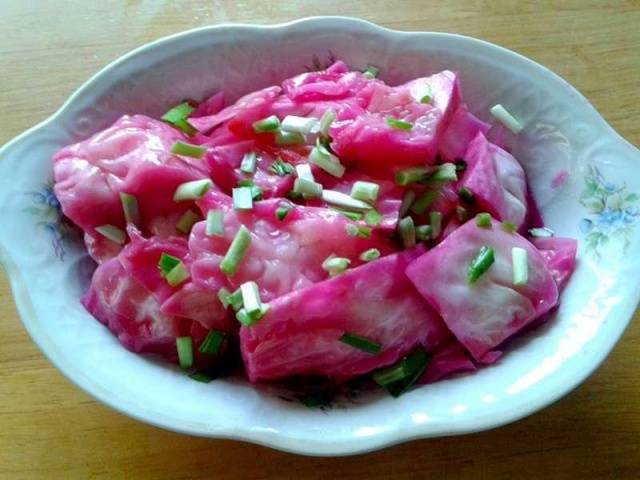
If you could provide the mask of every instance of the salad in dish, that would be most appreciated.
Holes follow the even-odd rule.
[[[445,71],[395,86],[384,84],[374,66],[356,72],[339,60],[324,70],[304,73],[248,94],[226,107],[223,91],[199,103],[188,100],[168,110],[159,120],[142,115],[124,115],[111,126],[85,140],[61,149],[53,158],[55,192],[64,213],[83,233],[87,251],[97,265],[82,303],[129,351],[156,354],[181,366],[195,380],[207,382],[243,367],[248,380],[255,383],[298,378],[325,378],[336,384],[366,377],[397,397],[417,384],[427,383],[498,361],[507,342],[521,332],[546,321],[575,267],[577,244],[574,239],[558,238],[543,224],[523,168],[510,152],[509,143],[524,127],[500,104],[490,110],[496,124],[482,122],[466,107],[457,73]]]

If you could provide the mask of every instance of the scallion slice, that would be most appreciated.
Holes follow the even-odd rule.
[[[399,211],[399,217],[405,216],[414,202],[416,197],[416,193],[412,190],[406,191],[401,204]]]
[[[224,214],[222,210],[209,210],[207,214],[206,232],[205,232],[207,236],[224,236]]]
[[[293,207],[292,205],[286,202],[281,202],[276,210],[275,215],[278,220],[283,221],[287,216],[292,209]]]
[[[463,187],[458,191],[458,195],[460,199],[464,202],[468,204],[472,204],[475,203],[475,197],[472,191],[466,187]]]
[[[242,297],[241,290],[239,289],[232,293],[228,291],[224,286],[218,292],[218,297],[220,301],[225,309],[231,306],[234,311],[238,311],[242,306]]]
[[[360,254],[359,259],[365,262],[368,262],[376,260],[380,258],[381,254],[379,250],[375,248],[372,248],[365,251]]]
[[[404,248],[410,248],[416,246],[416,238],[414,220],[408,216],[401,219],[398,224],[398,230],[400,234]]]
[[[240,187],[232,189],[232,194],[234,209],[239,210],[251,210],[253,207],[253,195],[251,187]]]
[[[252,124],[253,129],[256,133],[277,132],[280,128],[281,124],[277,116],[272,115],[268,117],[257,121]]]
[[[175,202],[191,200],[195,200],[203,197],[212,186],[213,182],[209,179],[202,179],[183,183],[176,188],[173,199]]]
[[[516,286],[526,285],[528,281],[528,255],[527,251],[523,248],[519,247],[513,247],[512,250],[513,283]]]
[[[429,240],[433,238],[433,230],[431,225],[421,225],[415,227],[416,235],[416,239],[420,241],[422,241]]]
[[[356,199],[366,202],[371,203],[375,203],[378,197],[380,188],[379,184],[373,182],[361,181],[356,181],[352,186],[351,192],[351,196]]]
[[[386,389],[392,396],[397,397],[406,392],[421,377],[429,362],[430,358],[428,354],[422,349],[418,349],[398,362],[394,365],[377,371],[373,374],[374,381]]]
[[[347,234],[352,237],[369,238],[372,232],[371,228],[363,226],[359,226],[355,224],[347,224],[345,227]]]
[[[424,194],[413,203],[410,210],[418,215],[422,215],[426,210],[433,202],[436,198],[438,193],[436,190],[427,190]]]
[[[383,217],[382,216],[377,210],[373,209],[367,211],[364,215],[364,219],[366,224],[373,227],[378,226],[381,222]]]
[[[434,212],[430,212],[430,225],[432,230],[431,235],[431,239],[436,239],[440,236],[442,228],[442,216],[441,212],[437,211],[432,211]]]
[[[233,276],[244,258],[251,243],[251,235],[248,229],[243,225],[241,225],[232,242],[224,257],[220,263],[220,270],[228,276]]]
[[[312,170],[310,165],[306,163],[302,163],[304,164],[298,164],[295,168],[297,178],[301,178],[310,181],[315,181]]]
[[[323,196],[323,190],[322,185],[314,181],[298,177],[294,182],[294,191],[303,195],[304,198],[315,198]]]
[[[139,206],[136,197],[130,194],[126,193],[120,193],[120,197],[122,205],[125,218],[127,224],[137,225],[140,221]]]
[[[287,115],[283,120],[281,124],[281,128],[283,131],[303,134],[307,134],[311,133],[314,128],[318,126],[318,120],[312,117],[304,117],[289,115]]]
[[[313,163],[331,175],[340,178],[345,174],[345,167],[342,165],[337,157],[329,152],[326,148],[319,143],[318,143],[312,150],[308,158],[311,163]]]
[[[364,212],[373,208],[370,204],[354,198],[344,193],[332,190],[322,190],[322,200],[330,204],[347,210],[360,211]]]
[[[171,149],[171,153],[178,155],[190,157],[200,159],[207,153],[207,148],[197,145],[195,145],[179,141],[174,143]]]
[[[554,236],[554,232],[550,229],[545,227],[539,227],[537,228],[533,228],[529,229],[529,234],[534,237],[543,238],[552,237]]]
[[[432,99],[432,95],[430,94],[424,94],[420,99],[420,103],[424,104],[428,104],[431,103]]]
[[[372,65],[368,65],[364,68],[363,72],[364,76],[368,79],[373,79],[377,77],[380,71],[378,67]]]
[[[303,145],[305,142],[305,136],[299,133],[278,131],[275,136],[275,140],[274,143],[278,146],[282,146]]]
[[[282,177],[293,173],[294,169],[293,165],[289,164],[290,163],[284,161],[278,156],[274,161],[269,168],[269,171],[274,174]]]
[[[210,330],[207,335],[198,348],[199,352],[209,355],[214,355],[219,352],[225,338],[225,333],[220,331],[214,330]]]
[[[473,284],[485,273],[486,273],[493,264],[495,260],[495,253],[493,248],[486,246],[482,246],[476,257],[474,258],[469,266],[468,273],[468,283]]]
[[[251,190],[252,201],[257,201],[262,200],[263,196],[263,192],[262,188],[254,184],[254,182],[250,179],[243,179],[238,182],[238,187],[249,187]]]
[[[425,181],[433,170],[434,169],[423,167],[414,167],[412,168],[404,169],[397,172],[395,176],[395,181],[398,185],[402,186],[406,186],[413,183],[421,182]]]
[[[243,308],[239,309],[236,313],[236,319],[243,325],[247,327],[251,327],[267,313],[270,308],[268,304],[262,304],[261,310],[253,315],[251,315]]]
[[[323,261],[322,266],[323,270],[329,273],[332,277],[337,275],[346,271],[349,266],[351,262],[348,258],[338,257],[332,255]]]
[[[184,102],[168,110],[160,119],[173,125],[187,134],[191,135],[197,131],[188,123],[187,118],[194,109],[193,107],[186,102]]]
[[[186,119],[183,119],[176,121],[173,125],[184,133],[188,136],[193,136],[197,131]]]
[[[336,207],[329,207],[330,209],[335,211],[341,214],[350,220],[354,221],[358,221],[363,219],[364,215],[360,212],[354,212],[346,210]]]
[[[504,221],[501,225],[503,230],[507,232],[508,233],[513,233],[517,231],[517,226],[512,222],[508,221]]]
[[[491,217],[492,216],[488,213],[479,213],[476,217],[476,224],[478,227],[485,228],[490,228],[492,224]]]
[[[248,174],[254,174],[256,170],[257,164],[257,156],[255,152],[247,152],[243,157],[241,161],[240,168],[241,171]]]
[[[463,207],[458,205],[456,208],[456,216],[458,220],[462,223],[466,222],[469,218],[469,213],[467,209]]]
[[[181,261],[180,259],[168,254],[163,252],[160,257],[158,267],[162,276],[165,277],[172,269],[178,265]]]
[[[331,125],[335,120],[337,116],[334,110],[328,109],[330,110],[325,111],[320,120],[320,130],[319,132],[321,136],[327,137],[329,133],[329,129]]]
[[[350,332],[345,332],[339,339],[341,342],[364,352],[372,354],[379,354],[382,350],[382,345],[379,343],[357,334]]]
[[[214,377],[210,375],[203,372],[195,372],[191,374],[190,373],[189,378],[202,383],[209,383],[214,380]]]
[[[165,276],[167,282],[171,287],[175,287],[179,285],[191,277],[185,265],[181,260],[177,265],[172,268]]]
[[[261,307],[261,303],[259,290],[257,285],[254,281],[249,281],[244,283],[240,287],[242,297],[243,307],[249,315],[255,315],[255,313],[260,311]]]
[[[190,369],[193,365],[193,349],[192,338],[189,336],[185,336],[181,337],[176,337],[176,347],[178,355],[178,360],[180,367],[184,369]]]
[[[467,168],[467,163],[464,159],[460,158],[456,158],[458,159],[455,159],[454,163],[456,167],[456,171],[461,174],[465,172]]]
[[[490,109],[490,113],[513,133],[517,134],[521,132],[523,128],[522,124],[509,112],[500,104],[497,104]]]
[[[190,209],[184,213],[178,221],[176,225],[176,229],[182,233],[189,234],[194,224],[200,220],[200,215]]]
[[[126,232],[123,230],[113,225],[107,224],[95,227],[96,232],[97,232],[109,240],[122,246],[126,241]]]
[[[438,165],[437,168],[427,179],[428,182],[443,182],[456,181],[457,179],[456,166],[452,163],[443,163],[445,164]]]
[[[413,124],[409,122],[391,117],[387,117],[386,121],[387,125],[393,128],[408,131],[412,130],[413,126]]]

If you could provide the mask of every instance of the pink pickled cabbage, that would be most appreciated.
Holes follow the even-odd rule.
[[[552,276],[560,289],[564,288],[575,268],[577,251],[577,240],[569,238],[550,237],[548,238],[533,238],[531,241],[541,253]]]
[[[423,374],[417,383],[423,384],[436,382],[456,373],[475,371],[476,367],[463,347],[457,341],[454,340],[438,348],[433,354]]]
[[[439,152],[445,161],[452,161],[458,159],[463,159],[469,144],[477,135],[479,132],[486,135],[489,130],[490,125],[480,120],[470,113],[465,105],[460,105],[454,112],[449,125],[443,134],[439,148]]]

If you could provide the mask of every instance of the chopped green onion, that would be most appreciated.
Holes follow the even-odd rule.
[[[394,365],[377,371],[373,375],[374,381],[386,389],[392,396],[397,397],[406,392],[421,377],[429,362],[430,358],[428,354],[422,349],[417,349]]]
[[[401,130],[408,131],[412,130],[413,126],[413,124],[409,122],[391,117],[387,117],[386,122],[390,127]]]
[[[380,258],[381,254],[379,250],[375,248],[372,248],[365,251],[360,254],[359,259],[365,262],[368,262],[376,260]]]
[[[244,282],[240,287],[242,298],[243,306],[245,310],[248,314],[252,316],[259,312],[262,304],[261,301],[258,287],[256,283],[252,281]]]
[[[331,399],[330,395],[326,394],[310,394],[299,397],[299,401],[306,407],[310,409],[317,408],[322,408],[326,407],[331,404]]]
[[[490,228],[492,224],[492,219],[490,214],[488,213],[479,213],[476,217],[476,224],[478,227],[485,228]]]
[[[430,212],[430,225],[432,229],[431,236],[432,239],[436,239],[440,236],[442,227],[442,216],[441,212],[437,211],[432,211],[434,212]]]
[[[403,217],[408,212],[416,197],[416,193],[412,190],[408,190],[405,194],[402,201],[399,211],[399,217]]]
[[[311,133],[314,128],[318,126],[318,120],[312,117],[304,117],[289,115],[287,115],[283,120],[281,124],[281,128],[283,131],[303,134],[307,134]]]
[[[176,229],[182,233],[189,234],[194,224],[200,220],[200,216],[195,212],[190,209],[184,213],[178,221],[176,225]]]
[[[214,330],[210,330],[205,338],[200,345],[198,350],[202,353],[210,355],[214,355],[219,352],[225,338],[225,333],[220,331]]]
[[[190,369],[193,365],[193,351],[192,338],[189,336],[185,336],[181,337],[176,337],[176,346],[178,355],[178,359],[180,367],[184,369]]]
[[[314,179],[313,173],[309,164],[305,163],[303,164],[298,164],[295,168],[297,177],[300,178],[310,181],[315,182],[315,177]]]
[[[197,131],[186,119],[181,119],[172,124],[184,133],[189,136],[193,136]]]
[[[493,249],[487,246],[483,246],[476,257],[472,261],[468,270],[468,282],[471,284],[475,283],[493,264],[495,260],[495,253]]]
[[[173,200],[176,202],[190,200],[195,200],[203,197],[213,185],[213,182],[209,179],[202,179],[183,183],[178,186],[174,194]]]
[[[371,203],[375,203],[378,197],[380,187],[377,183],[364,181],[357,181],[352,185],[351,196],[354,198],[366,202]]]
[[[368,79],[373,79],[377,77],[380,71],[378,67],[371,65],[367,65],[363,71],[364,76]]]
[[[398,224],[398,228],[403,244],[404,248],[410,248],[416,245],[416,241],[415,228],[414,223],[412,218],[407,216],[401,219]]]
[[[456,215],[458,220],[463,223],[467,221],[469,218],[469,213],[467,209],[461,206],[457,206],[456,209]]]
[[[294,186],[294,191],[302,194],[304,198],[315,198],[323,196],[323,190],[322,185],[314,181],[299,177],[295,179]]]
[[[162,276],[165,277],[172,269],[178,265],[181,261],[180,259],[168,254],[163,252],[160,257],[158,267],[160,271]]]
[[[207,236],[224,236],[224,214],[222,210],[209,210],[207,214],[206,225],[206,232],[205,232]]]
[[[379,354],[382,350],[382,345],[367,338],[350,332],[346,332],[338,339],[342,342],[364,352],[372,354]]]
[[[194,109],[188,102],[184,102],[167,111],[161,118],[164,121],[171,123],[175,123],[176,121],[186,119]]]
[[[440,182],[457,181],[456,166],[452,163],[443,163],[445,164],[438,165],[437,168],[427,179],[428,182]]]
[[[303,199],[303,195],[300,193],[293,190],[292,190],[288,192],[286,196],[291,200],[294,201],[298,201]]]
[[[196,372],[189,375],[189,378],[202,383],[210,383],[213,379],[214,381],[214,377],[208,374],[201,372]]]
[[[373,209],[367,211],[364,215],[365,224],[366,223],[370,226],[378,226],[381,222],[383,217],[382,216],[377,210]]]
[[[490,109],[490,113],[513,133],[517,134],[522,131],[523,127],[521,123],[513,117],[511,113],[506,110],[501,104],[497,104]]]
[[[332,276],[332,277],[337,275],[346,271],[351,262],[348,258],[338,257],[331,255],[322,263],[322,268]]]
[[[218,291],[218,298],[221,303],[225,309],[229,307],[230,303],[230,299],[231,293],[229,290],[224,287],[221,287]]]
[[[253,129],[256,133],[277,132],[280,128],[280,121],[276,115],[272,115],[268,117],[257,121],[252,124]]]
[[[331,175],[339,178],[343,176],[345,172],[345,167],[342,165],[337,157],[329,152],[325,147],[318,143],[312,150],[308,158],[311,163],[313,163]]]
[[[275,215],[278,220],[283,221],[287,216],[292,209],[293,207],[292,205],[286,202],[281,202],[276,210]]]
[[[370,227],[360,226],[353,224],[348,224],[344,227],[346,231],[349,236],[354,237],[369,238],[372,232]]]
[[[115,226],[108,224],[95,227],[96,232],[97,232],[109,240],[116,243],[121,245],[125,243],[126,239],[126,232],[119,228]]]
[[[461,173],[465,172],[467,167],[467,163],[464,159],[460,158],[456,158],[454,162],[456,168],[456,172]]]
[[[503,223],[502,221],[502,229],[508,233],[512,233],[516,232],[517,228],[517,226],[513,223],[508,221],[504,221]]]
[[[431,103],[432,99],[432,95],[428,94],[426,94],[422,96],[420,100],[420,103],[424,104],[428,104]]]
[[[460,199],[464,202],[468,204],[472,204],[475,203],[475,197],[472,191],[465,187],[463,187],[458,191],[458,195]]]
[[[241,171],[248,174],[252,174],[255,173],[257,165],[257,156],[255,152],[247,152],[243,157],[241,161],[240,168]]]
[[[328,203],[348,210],[361,211],[369,210],[373,208],[370,204],[354,198],[344,193],[332,190],[322,190],[322,200]]]
[[[517,247],[512,247],[513,285],[518,286],[526,285],[528,281],[528,255],[527,251],[523,248]]]
[[[239,210],[251,210],[253,207],[253,193],[251,187],[240,187],[232,189],[232,194],[234,209]]]
[[[200,159],[207,153],[207,148],[197,145],[195,145],[179,141],[174,143],[171,149],[171,153],[184,156]]]
[[[237,269],[244,258],[251,243],[251,235],[248,229],[243,225],[241,225],[232,242],[224,257],[220,263],[220,270],[228,276],[233,276],[237,270]]]
[[[411,207],[411,211],[412,211],[418,215],[422,215],[426,210],[433,202],[437,198],[438,192],[434,190],[427,190],[419,199],[415,201]]]
[[[124,213],[125,219],[127,224],[137,225],[140,221],[139,206],[136,197],[130,194],[126,193],[120,193],[120,197]]]
[[[336,207],[329,207],[330,209],[335,211],[341,214],[350,220],[354,221],[358,221],[363,219],[363,214],[360,212],[354,212],[346,210]]]
[[[241,290],[239,289],[232,293],[228,291],[224,286],[218,292],[218,297],[220,301],[225,309],[231,306],[234,311],[238,311],[242,306],[242,297]]]
[[[262,200],[263,196],[263,191],[261,187],[255,185],[251,179],[243,179],[238,182],[238,187],[249,187],[251,190],[251,194],[252,200],[257,201]]]
[[[236,315],[236,319],[243,325],[247,327],[251,327],[267,313],[270,308],[269,304],[262,304],[261,309],[256,313],[252,315],[250,314],[243,308],[237,311]]]
[[[181,260],[177,265],[170,270],[165,276],[166,281],[171,287],[175,287],[179,285],[191,277],[186,267]]]
[[[275,136],[275,145],[280,146],[302,145],[306,142],[304,135],[299,133],[278,131]]]
[[[385,387],[385,386],[399,381],[405,378],[408,374],[407,369],[405,364],[402,360],[393,366],[378,370],[374,372],[372,376],[375,382],[379,385]]]
[[[421,225],[415,227],[416,235],[416,239],[420,241],[423,241],[428,240],[433,238],[433,230],[431,225]]]
[[[425,181],[433,170],[429,168],[423,167],[414,167],[398,171],[395,176],[395,181],[398,185],[402,186],[406,186],[412,183],[421,182]]]
[[[335,111],[330,109],[330,110],[325,111],[323,115],[320,120],[320,135],[327,137],[329,133],[329,129],[331,125],[335,120],[337,116]]]
[[[533,228],[529,229],[529,233],[531,236],[541,238],[552,237],[554,236],[554,232],[550,229],[545,227],[540,227],[538,228]]]
[[[419,89],[419,91],[416,91],[412,94],[414,98],[423,104],[428,104],[432,102],[433,98],[433,91],[430,85],[424,85],[424,87]]]
[[[278,156],[274,161],[269,168],[270,172],[282,177],[294,173],[294,166],[284,161]]]

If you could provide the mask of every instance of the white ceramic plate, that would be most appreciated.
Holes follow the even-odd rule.
[[[401,33],[349,18],[314,18],[276,26],[224,25],[193,30],[153,42],[117,60],[89,80],[51,118],[12,141],[0,150],[0,206],[4,219],[0,237],[0,258],[9,275],[18,308],[27,330],[56,367],[81,388],[108,405],[135,418],[176,431],[211,437],[241,439],[285,450],[314,455],[340,455],[366,451],[415,438],[465,433],[494,427],[522,418],[553,402],[583,381],[604,359],[627,326],[640,297],[640,240],[638,229],[640,180],[639,151],[614,132],[581,94],[549,70],[517,54],[480,40],[442,33]],[[314,65],[324,64],[336,56],[357,69],[369,63],[379,66],[384,80],[394,83],[447,68],[459,71],[467,103],[476,114],[488,121],[488,108],[499,101],[524,122],[525,126],[514,152],[525,166],[548,225],[560,235],[579,238],[579,263],[555,317],[548,324],[518,340],[498,363],[479,372],[419,388],[398,399],[373,394],[323,410],[312,410],[253,387],[239,379],[202,384],[190,380],[180,370],[128,352],[80,306],[79,299],[88,284],[91,264],[62,219],[51,186],[51,155],[59,148],[104,128],[124,113],[142,113],[157,116],[184,97],[199,99],[222,88],[230,100],[248,91],[274,83]],[[552,179],[563,169],[571,173],[565,186],[552,188]]]

